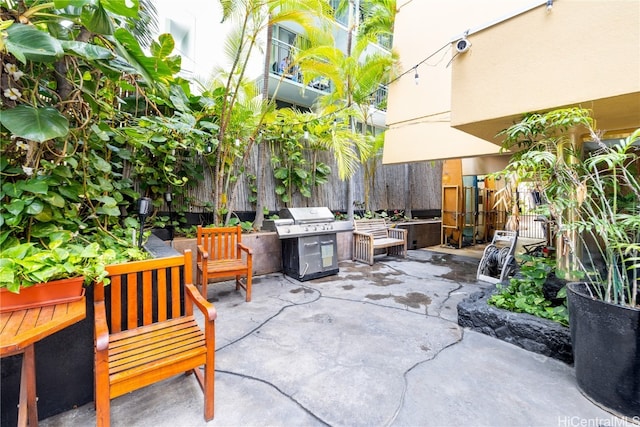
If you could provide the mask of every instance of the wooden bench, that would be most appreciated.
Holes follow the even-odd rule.
[[[204,299],[192,283],[191,251],[187,250],[184,255],[107,266],[111,283],[106,287],[103,282],[96,283],[94,294],[95,322],[95,385],[96,425],[101,426],[110,426],[110,400],[143,387],[181,373],[194,374],[204,392],[204,418],[208,421],[214,417],[214,383],[215,327],[216,310],[213,305]],[[204,331],[198,324],[193,314],[194,303],[204,315]]]
[[[201,226],[197,226],[197,250],[196,279],[201,288],[202,295],[207,299],[207,286],[210,279],[236,276],[236,290],[243,288],[246,292],[246,302],[251,301],[252,272],[252,250],[241,243],[242,231],[240,225],[232,227],[216,227],[206,228]],[[243,284],[242,275],[246,278]]]
[[[406,257],[407,245],[407,230],[396,228],[390,228],[386,223],[384,219],[368,219],[366,220],[355,220],[354,223],[352,260],[364,262],[372,266],[374,259],[374,253],[376,249],[385,249],[387,255],[392,255]]]

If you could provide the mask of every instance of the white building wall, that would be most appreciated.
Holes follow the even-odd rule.
[[[171,33],[174,37],[176,45],[175,53],[182,56],[182,68],[184,76],[194,78],[200,81],[206,81],[217,66],[229,70],[232,64],[231,60],[224,52],[224,47],[229,33],[235,24],[231,18],[222,23],[222,10],[219,2],[208,0],[154,0],[158,15],[158,23],[159,33]],[[247,72],[249,78],[257,79],[262,73],[264,60],[263,49],[256,49]],[[262,39],[263,44],[267,41]]]

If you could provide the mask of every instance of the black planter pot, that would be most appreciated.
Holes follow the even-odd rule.
[[[585,283],[572,283],[567,286],[568,306],[570,318],[570,328],[573,347],[575,372],[579,388],[591,400],[613,413],[630,418],[640,417],[640,310],[616,305],[592,298]]]

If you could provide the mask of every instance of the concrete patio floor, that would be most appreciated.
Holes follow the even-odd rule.
[[[342,261],[339,274],[302,283],[279,273],[255,277],[251,304],[228,282],[209,287],[209,300],[214,302],[218,311],[216,346],[215,420],[205,424],[203,416],[203,396],[194,378],[185,376],[176,377],[112,400],[111,418],[113,426],[562,426],[631,426],[589,402],[577,389],[572,366],[457,326],[456,303],[487,284],[475,282],[477,258],[414,249],[405,260],[379,256],[373,266]],[[41,421],[43,427],[96,425],[93,403]]]

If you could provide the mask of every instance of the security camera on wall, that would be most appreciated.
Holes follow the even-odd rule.
[[[466,38],[462,38],[456,42],[456,49],[458,53],[463,53],[470,49],[471,44]]]

